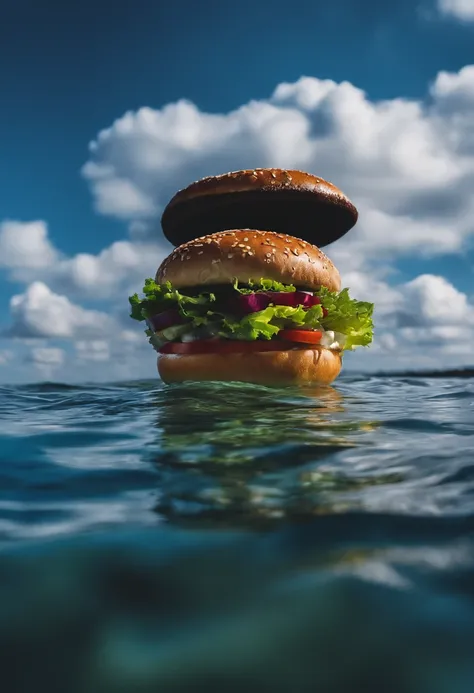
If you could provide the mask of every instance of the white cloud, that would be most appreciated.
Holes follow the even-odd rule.
[[[350,257],[347,270],[380,258],[393,258],[416,252],[425,255],[459,251],[467,239],[474,236],[474,201],[470,193],[474,184],[474,66],[469,66],[456,73],[441,72],[434,81],[427,102],[399,98],[378,102],[371,102],[365,93],[351,84],[304,77],[295,82],[279,84],[268,100],[252,101],[229,113],[215,114],[202,112],[193,104],[185,101],[169,104],[158,110],[144,108],[126,114],[100,133],[90,146],[90,160],[82,167],[99,207],[109,215],[130,219],[135,233],[142,237],[152,217],[156,228],[162,210],[176,190],[203,176],[254,166],[277,166],[302,168],[319,174],[335,182],[350,195],[360,210],[360,221],[350,234],[330,248],[330,254]],[[122,185],[125,179],[146,202],[124,212]],[[102,191],[105,180],[108,184],[106,196]]]
[[[474,0],[438,0],[438,8],[441,14],[451,16],[459,20],[467,22],[474,21]]]
[[[55,347],[33,347],[30,352],[27,360],[31,361],[42,377],[48,379],[52,378],[55,372],[63,365],[65,358],[65,353],[62,349]]]
[[[90,253],[82,252],[72,257],[68,257],[55,248],[48,236],[48,227],[43,221],[23,222],[5,222],[0,225],[0,265],[8,270],[12,279],[28,283],[34,280],[41,281],[58,290],[74,296],[98,299],[105,298],[123,292],[130,287],[134,292],[142,284],[145,277],[154,275],[161,261],[170,251],[163,244],[141,239],[116,241],[95,255]],[[138,236],[140,227],[134,226],[133,232]]]
[[[474,306],[468,303],[468,298],[464,293],[460,292],[442,276],[421,275],[403,287],[404,303],[409,309],[417,324],[425,324],[439,326],[474,326]],[[442,330],[439,334],[443,334]]]
[[[128,112],[98,134],[90,146],[90,157],[81,171],[91,187],[97,212],[129,221],[129,239],[117,241],[97,254],[84,252],[69,258],[52,245],[45,222],[5,222],[0,227],[0,262],[14,279],[28,285],[23,293],[11,299],[12,334],[30,338],[55,338],[75,340],[75,348],[70,357],[78,365],[106,373],[114,366],[133,377],[145,357],[154,375],[154,356],[140,328],[132,324],[124,331],[108,313],[88,310],[77,304],[82,299],[108,299],[127,313],[127,295],[141,287],[144,277],[153,275],[169,248],[159,232],[159,215],[176,190],[201,177],[241,168],[276,166],[307,169],[334,181],[353,199],[360,211],[359,223],[347,236],[328,248],[353,296],[376,302],[376,343],[372,349],[350,357],[350,363],[367,363],[371,368],[395,359],[398,367],[450,365],[456,360],[471,360],[465,346],[474,339],[473,301],[444,278],[425,273],[404,285],[395,285],[397,260],[405,255],[420,260],[438,254],[463,252],[474,236],[474,66],[468,66],[456,73],[440,72],[433,81],[426,100],[393,99],[375,102],[351,83],[304,77],[293,83],[281,83],[266,100],[252,101],[229,113],[210,114],[183,100],[157,110],[146,108]]]
[[[36,347],[31,349],[31,359],[35,364],[45,366],[60,366],[64,361],[64,352],[61,348],[45,347]]]
[[[87,310],[73,303],[65,296],[54,293],[44,284],[40,282],[35,282],[28,287],[23,294],[14,295],[10,301],[10,310],[13,322],[9,331],[9,335],[24,338],[51,338],[94,337],[105,334],[114,327],[112,319],[107,314],[93,310]]]
[[[110,351],[109,342],[102,340],[92,340],[88,341],[80,340],[75,343],[75,347],[77,355],[79,361],[85,362],[92,361],[96,361],[100,362],[107,361],[110,357]]]
[[[27,223],[16,221],[4,221],[0,226],[0,266],[12,269],[19,268],[33,270],[47,267],[58,260],[59,254],[48,239],[48,230],[45,221],[35,221]]]
[[[419,368],[431,368],[438,370],[472,364],[472,344],[474,340],[474,303],[443,277],[425,274],[409,282],[391,288],[382,282],[374,282],[376,289],[372,296],[375,306],[376,339],[370,350],[361,350],[350,358],[354,368],[357,364],[369,370],[379,369],[392,370],[413,370]],[[363,290],[371,286],[371,281],[365,278],[360,285],[363,299],[371,299]]]
[[[126,241],[119,241],[106,248],[96,255],[81,253],[71,258],[66,259],[57,264],[56,268],[52,268],[49,275],[51,283],[68,292],[99,298],[109,297],[121,290],[125,293],[125,288],[138,282],[140,289],[146,276],[154,276],[161,261],[170,251],[156,244]]]

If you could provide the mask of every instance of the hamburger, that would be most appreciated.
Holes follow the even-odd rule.
[[[155,277],[146,279],[142,296],[135,294],[129,298],[132,319],[145,322],[149,342],[158,353],[158,370],[163,382],[204,381],[236,381],[270,385],[330,384],[340,373],[344,351],[371,344],[373,304],[354,300],[342,286],[338,269],[314,242],[328,244],[348,231],[357,221],[357,210],[342,192],[322,179],[301,172],[262,169],[257,171],[243,171],[202,180],[177,193],[163,213],[162,224],[165,236],[177,246],[159,267]],[[234,220],[248,223],[236,227]]]

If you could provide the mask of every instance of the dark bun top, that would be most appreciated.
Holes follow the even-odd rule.
[[[228,284],[237,279],[244,284],[250,281],[258,281],[263,278],[275,280],[285,284],[293,284],[297,287],[316,290],[323,286],[332,291],[339,291],[341,287],[341,279],[338,271],[330,260],[321,250],[305,241],[287,235],[249,229],[226,231],[205,236],[188,242],[178,247],[163,261],[156,274],[157,283],[169,281],[177,288],[211,285]]]
[[[355,225],[358,217],[357,209],[337,187],[319,177],[301,171],[277,169],[273,168],[237,171],[218,176],[205,178],[190,185],[176,194],[168,204],[163,213],[161,223],[165,237],[176,246],[203,235],[236,228],[251,228],[298,236],[313,244],[325,246],[341,237]]]

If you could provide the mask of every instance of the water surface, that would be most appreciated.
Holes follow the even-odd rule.
[[[353,691],[473,693],[474,680],[474,379],[449,377],[378,377],[345,375],[334,389],[282,390],[230,384],[190,384],[166,388],[156,381],[80,387],[49,384],[0,388],[0,662],[5,692],[148,693],[154,691]]]

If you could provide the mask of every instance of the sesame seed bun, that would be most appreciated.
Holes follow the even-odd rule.
[[[257,282],[262,278],[270,279],[310,290],[318,290],[322,285],[333,291],[341,291],[341,281],[339,272],[326,255],[315,246],[301,239],[286,235],[271,232],[243,229],[211,234],[188,242],[178,247],[163,261],[156,274],[156,280],[159,284],[169,280],[176,288],[234,283],[235,278],[242,283],[253,281]]]
[[[339,352],[320,347],[281,351],[221,354],[215,353],[188,355],[159,355],[158,360],[158,372],[165,383],[197,381],[245,382],[270,386],[307,385],[328,385],[336,379],[342,367],[342,358]]]
[[[357,209],[342,191],[324,179],[301,171],[271,168],[237,171],[218,176],[208,177],[194,183],[176,193],[163,212],[161,223],[165,237],[176,246],[203,235],[235,228],[261,229],[291,235],[297,229],[300,236],[310,243],[323,247],[340,238],[354,226],[358,217]]]

